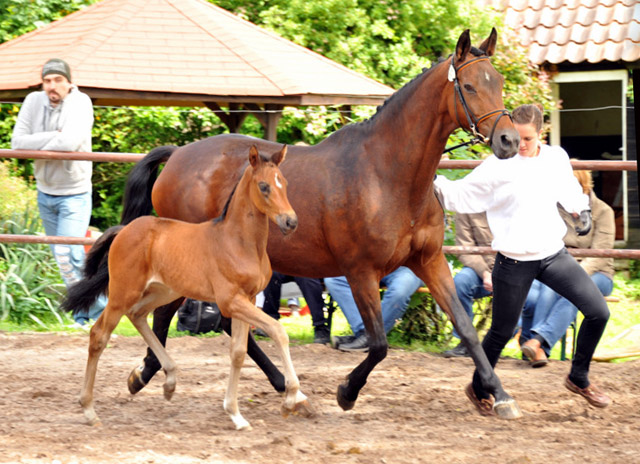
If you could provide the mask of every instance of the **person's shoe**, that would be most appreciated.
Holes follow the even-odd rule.
[[[602,391],[599,388],[592,384],[585,388],[580,388],[571,381],[567,375],[564,383],[565,387],[570,391],[583,397],[592,405],[596,407],[603,408],[607,407],[611,403],[611,399]]]
[[[368,352],[369,348],[368,342],[368,338],[366,334],[363,334],[348,343],[343,343],[339,345],[338,349],[342,351],[351,352]]]
[[[479,399],[474,392],[472,383],[469,383],[465,389],[465,394],[475,407],[482,416],[495,416],[496,414],[493,408],[494,402],[493,398],[487,398]]]
[[[331,342],[329,328],[325,325],[314,327],[314,343],[319,344],[328,344]]]
[[[461,341],[457,346],[452,349],[445,351],[443,354],[445,358],[471,357],[467,349]]]
[[[548,364],[548,359],[543,349],[542,349],[540,341],[534,338],[533,338],[525,342],[521,347],[522,353],[529,359],[531,366],[535,368],[542,367]]]
[[[268,334],[262,329],[257,327],[253,329],[253,335],[256,336],[267,338],[269,338]]]
[[[342,336],[332,336],[331,339],[331,343],[333,347],[333,348],[338,349],[341,344],[345,344],[354,341],[357,337],[354,336],[356,335],[344,335]]]

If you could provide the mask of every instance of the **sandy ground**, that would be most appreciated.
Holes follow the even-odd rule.
[[[292,346],[292,356],[304,391],[311,399],[318,413],[314,418],[280,417],[280,399],[251,360],[246,362],[240,385],[240,408],[253,427],[251,432],[236,432],[222,405],[229,369],[227,336],[205,339],[190,337],[169,340],[169,351],[180,367],[177,391],[170,403],[162,399],[163,374],[156,376],[147,388],[133,398],[128,392],[125,381],[131,369],[141,361],[145,346],[141,338],[115,337],[101,358],[96,385],[96,409],[104,424],[99,427],[87,427],[77,401],[84,373],[88,334],[0,334],[0,462],[5,463],[298,463],[561,463],[640,463],[640,378],[638,361],[616,364],[594,363],[591,378],[609,392],[615,403],[605,410],[594,409],[561,385],[570,365],[556,360],[546,368],[533,370],[521,361],[506,358],[499,363],[497,372],[526,415],[515,422],[481,417],[472,408],[462,391],[472,374],[472,362],[467,359],[448,360],[434,355],[393,350],[371,375],[353,411],[343,412],[335,401],[336,386],[365,355],[338,352],[325,345]],[[275,355],[271,341],[261,341],[262,348]]]

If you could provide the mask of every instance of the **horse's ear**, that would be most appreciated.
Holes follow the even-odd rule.
[[[256,146],[252,145],[249,152],[249,161],[252,167],[256,167],[260,159],[258,151]]]
[[[272,154],[271,160],[274,164],[278,165],[283,161],[284,161],[287,151],[287,146],[288,145],[284,144],[281,150],[273,155]]]
[[[478,48],[483,51],[488,56],[493,56],[496,47],[497,41],[497,32],[495,28],[492,28],[490,35]]]
[[[470,33],[469,29],[466,29],[460,36],[458,42],[456,46],[455,57],[455,62],[458,63],[462,62],[471,48]]]

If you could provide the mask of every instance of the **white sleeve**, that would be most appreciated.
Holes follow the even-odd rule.
[[[459,213],[480,213],[488,210],[494,201],[494,182],[486,175],[488,170],[485,166],[484,162],[463,179],[452,181],[440,175],[435,178],[434,185],[439,191],[444,204],[445,209]]]
[[[36,98],[32,97],[33,93],[26,97],[19,112],[17,120],[12,133],[11,146],[12,149],[42,150],[44,146],[56,136],[57,131],[35,132],[36,122],[34,119],[37,115],[36,107],[38,103]]]

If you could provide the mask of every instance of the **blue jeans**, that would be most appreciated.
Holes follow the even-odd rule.
[[[521,345],[532,337],[531,330],[534,320],[535,309],[541,295],[546,290],[544,289],[551,291],[551,289],[537,280],[534,280],[528,294],[522,311],[520,323],[521,330],[520,341]]]
[[[381,304],[381,310],[386,334],[394,327],[396,320],[401,318],[404,313],[413,294],[423,283],[409,268],[402,266],[381,279],[380,285],[386,287]],[[342,311],[350,326],[354,335],[358,337],[364,333],[365,328],[346,277],[325,278],[324,282],[327,289]]]
[[[548,287],[545,286],[541,292],[537,303],[535,309],[533,320],[532,334],[541,336],[544,340],[542,347],[548,356],[552,348],[557,342],[566,332],[571,323],[576,319],[578,309],[565,298],[562,297]],[[613,282],[609,277],[601,273],[597,272],[590,276],[604,297],[610,295],[613,289]]]
[[[453,277],[457,295],[461,303],[472,322],[474,317],[473,308],[473,300],[493,295],[484,288],[482,279],[473,269],[465,266]],[[523,314],[523,332],[525,324],[524,319],[528,310],[533,315],[533,307],[537,298],[538,292],[542,285],[539,281],[535,280],[527,296],[524,307]],[[453,337],[460,338],[454,327],[453,333]],[[527,325],[530,329],[531,324]]]
[[[85,237],[88,227],[91,214],[92,202],[90,192],[66,196],[54,196],[38,191],[38,204],[40,216],[47,235],[56,236]],[[60,271],[61,276],[66,286],[68,287],[82,278],[82,270],[84,265],[85,255],[83,245],[70,245],[56,244],[50,246]],[[103,294],[88,311],[84,311],[74,314],[74,320],[83,325],[91,319],[96,320],[106,305],[107,299]]]

